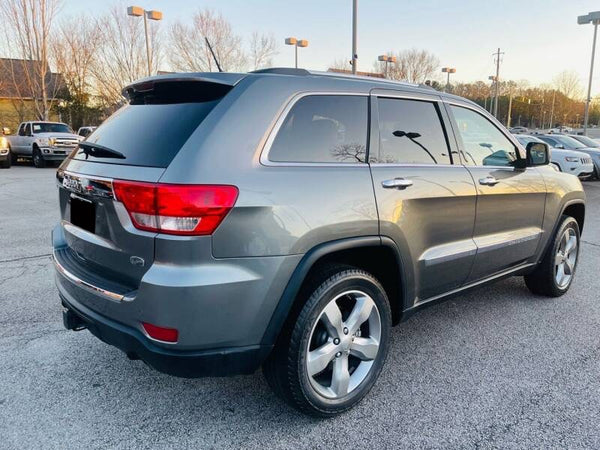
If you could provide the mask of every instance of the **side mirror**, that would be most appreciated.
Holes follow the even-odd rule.
[[[546,165],[550,163],[550,152],[548,144],[544,143],[536,142],[529,142],[526,148],[527,160],[528,166],[537,166]]]

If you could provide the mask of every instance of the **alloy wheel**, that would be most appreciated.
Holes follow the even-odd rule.
[[[559,244],[555,257],[555,280],[558,286],[562,289],[569,285],[573,276],[578,254],[577,250],[578,246],[577,234],[573,228],[567,228],[562,235]]]
[[[381,340],[381,319],[379,310],[371,297],[363,291],[353,290],[342,293],[329,302],[320,314],[312,329],[306,350],[306,367],[310,384],[315,391],[324,397],[331,399],[337,399],[345,396],[353,391],[364,381],[371,370],[378,353]]]

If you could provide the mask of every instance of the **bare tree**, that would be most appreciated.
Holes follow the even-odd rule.
[[[416,83],[424,83],[426,80],[438,77],[438,70],[440,65],[439,60],[436,56],[426,50],[411,49],[401,51],[397,53],[390,53],[391,56],[396,56],[396,62],[388,68],[388,78]],[[375,70],[381,73],[385,73],[385,63],[377,61],[375,64]]]
[[[272,58],[277,52],[277,46],[275,38],[272,34],[260,34],[257,32],[253,32],[250,43],[250,58],[252,66],[254,70],[272,66]]]
[[[51,43],[52,53],[54,64],[57,70],[62,76],[72,95],[81,97],[89,93],[91,82],[91,68],[102,41],[102,33],[89,16],[82,15],[62,21]]]
[[[572,99],[577,100],[581,99],[583,92],[580,82],[579,75],[574,71],[563,71],[557,75],[554,79],[554,85],[556,89],[567,97]]]
[[[92,89],[91,69],[102,41],[102,31],[90,17],[85,15],[62,20],[51,43],[53,63],[56,69],[61,75],[69,91],[68,101],[66,106],[61,107],[61,111],[68,114],[70,124],[75,128],[82,126],[92,119],[89,113],[95,110],[91,105]]]
[[[330,69],[332,69],[349,71],[353,70],[349,60],[342,58],[338,58],[333,61],[329,66]]]
[[[137,18],[127,16],[118,4],[106,15],[98,20],[97,26],[101,31],[101,43],[96,50],[90,69],[99,98],[108,106],[117,104],[122,101],[121,90],[127,84],[135,80],[147,76],[147,68],[143,22]],[[157,73],[161,58],[160,35],[159,23],[153,23],[149,30],[149,38],[152,56],[151,61],[151,69],[153,73]]]
[[[0,5],[0,17],[5,35],[5,45],[16,59],[3,60],[2,69],[7,72],[14,91],[16,95],[16,109],[22,111],[26,109],[26,101],[31,100],[36,116],[40,119],[47,120],[52,103],[61,86],[60,80],[52,74],[48,61],[50,54],[50,39],[54,21],[61,0],[1,0]]]
[[[217,69],[204,38],[208,38],[222,69],[228,71],[243,70],[246,65],[246,57],[242,49],[241,38],[233,33],[231,26],[223,16],[208,9],[199,10],[194,16],[192,24],[188,25],[178,21],[171,27],[170,34],[171,51],[170,56],[170,63],[174,70],[183,71],[212,71]]]

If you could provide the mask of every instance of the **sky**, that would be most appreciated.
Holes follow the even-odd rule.
[[[500,79],[527,80],[532,84],[550,83],[557,74],[565,70],[576,71],[583,86],[587,86],[593,34],[593,25],[577,25],[577,16],[600,9],[600,2],[589,0],[444,0],[358,0],[358,70],[371,71],[378,54],[412,48],[428,50],[438,57],[442,66],[456,67],[452,80],[457,81],[485,80],[495,72],[493,53],[499,48],[504,52],[500,70]],[[351,58],[352,0],[131,0],[136,6],[163,11],[164,22],[160,26],[165,30],[175,21],[189,22],[195,11],[207,7],[219,12],[230,22],[235,33],[247,41],[253,31],[273,34],[279,44],[278,53],[273,59],[274,66],[294,66],[293,47],[283,45],[284,38],[290,36],[309,40],[309,47],[299,49],[299,67],[325,71],[335,60]],[[110,0],[64,0],[60,15],[74,15],[86,11],[102,12],[116,3]],[[592,94],[600,94],[600,59],[593,80]]]

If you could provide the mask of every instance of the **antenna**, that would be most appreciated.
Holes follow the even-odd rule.
[[[217,66],[219,72],[223,72],[223,71],[214,52],[210,43],[207,37],[205,37],[205,41],[208,47]]]

